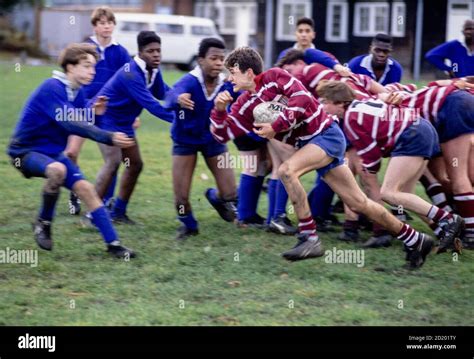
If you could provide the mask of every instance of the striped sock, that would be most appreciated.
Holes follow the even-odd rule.
[[[439,183],[434,183],[432,184],[426,188],[426,192],[429,197],[434,205],[448,212],[452,212],[453,210],[449,204],[448,200],[441,184]]]
[[[460,216],[464,218],[465,222],[465,236],[470,238],[474,237],[474,192],[469,192],[467,193],[455,194],[453,198],[458,212]]]
[[[432,221],[429,225],[429,226],[433,231],[433,232],[437,237],[441,231],[441,227],[439,227],[437,223],[433,222]]]
[[[425,216],[437,223],[446,218],[452,218],[452,214],[438,207],[433,205],[428,212],[429,213]]]
[[[397,235],[397,239],[402,240],[405,245],[406,246],[410,248],[415,248],[418,243],[419,235],[419,233],[407,224],[404,224],[400,231]]]
[[[308,236],[308,240],[318,240],[319,238],[316,231],[316,225],[312,217],[310,215],[310,217],[299,219],[298,229],[300,234],[304,234]]]

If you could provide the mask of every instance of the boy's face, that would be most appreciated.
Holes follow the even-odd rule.
[[[88,53],[86,58],[80,60],[78,64],[74,65],[67,65],[68,73],[72,76],[72,80],[81,85],[87,85],[91,83],[94,78],[95,72],[96,58]]]
[[[94,31],[96,35],[96,36],[104,38],[111,38],[113,32],[115,27],[115,25],[113,21],[108,20],[106,16],[102,16],[96,23],[94,27]]]
[[[240,68],[237,65],[229,69],[230,75],[228,79],[234,86],[232,91],[237,92],[243,90],[247,90],[251,89],[254,83],[251,73],[253,73],[252,69],[248,69],[244,72],[241,72]]]
[[[298,44],[302,47],[309,47],[314,39],[316,35],[315,32],[310,25],[306,24],[300,24],[296,29],[296,39]]]
[[[161,44],[157,42],[153,42],[143,47],[141,51],[139,51],[139,57],[146,62],[146,66],[148,68],[154,69],[159,67],[161,60]]]
[[[325,98],[320,98],[319,101],[323,106],[324,111],[329,114],[337,116],[339,118],[343,118],[345,110],[344,109],[344,104],[342,103],[335,104],[334,102],[329,100]]]
[[[370,49],[370,52],[373,56],[373,61],[376,66],[385,66],[391,53],[391,51],[387,49],[383,49],[372,45]]]
[[[207,52],[204,58],[199,58],[198,62],[205,76],[212,78],[217,78],[224,68],[224,60],[225,56],[224,49],[214,48],[216,47],[210,47]]]
[[[472,20],[467,20],[464,24],[462,33],[465,37],[465,41],[468,42],[472,42],[472,41],[474,37],[474,21]]]
[[[306,63],[305,62],[301,60],[298,60],[291,64],[282,65],[284,66],[281,68],[287,71],[292,75],[294,76],[300,74],[303,70],[306,65]]]

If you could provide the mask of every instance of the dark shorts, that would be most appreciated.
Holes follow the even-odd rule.
[[[439,112],[434,124],[439,136],[440,142],[443,143],[465,134],[474,133],[474,96],[465,91],[455,91],[447,96],[440,111]]]
[[[254,134],[247,134],[249,135],[242,136],[237,138],[233,141],[239,151],[254,151],[266,146],[267,142],[267,140],[259,137],[258,135]]]
[[[176,156],[180,156],[195,155],[200,151],[205,158],[209,158],[217,156],[228,151],[227,146],[216,141],[212,139],[213,140],[205,144],[193,144],[181,143],[173,140],[172,155]]]
[[[440,153],[439,139],[436,131],[429,121],[421,118],[419,120],[404,130],[398,139],[390,155],[391,157],[402,156],[410,156],[423,157],[426,159],[430,159],[436,156]]]
[[[78,166],[62,153],[60,155],[51,157],[38,152],[30,152],[20,157],[16,158],[12,158],[12,165],[16,168],[27,178],[36,177],[46,177],[46,168],[50,163],[59,162],[65,165],[67,171],[63,186],[71,191],[74,185],[77,181],[85,179],[85,178]]]
[[[119,125],[112,120],[108,119],[103,119],[96,125],[101,129],[102,129],[106,131],[115,132],[120,132],[124,133],[129,137],[133,138],[136,137],[134,128],[132,127],[133,123],[129,125]]]
[[[337,122],[333,122],[326,130],[308,140],[302,141],[298,141],[297,146],[299,149],[308,144],[313,144],[318,146],[324,150],[328,156],[333,158],[333,161],[329,164],[321,168],[317,169],[317,171],[320,176],[324,176],[327,172],[336,167],[344,164],[344,157],[346,150],[346,144],[345,137],[340,127]]]

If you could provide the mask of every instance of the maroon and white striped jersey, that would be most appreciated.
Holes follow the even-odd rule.
[[[393,105],[389,105],[382,101],[377,99],[369,100],[353,101],[345,113],[344,120],[343,130],[351,144],[356,148],[357,154],[361,157],[363,166],[370,171],[377,172],[380,167],[382,157],[388,157],[390,153],[399,137],[405,129],[413,124],[419,117],[418,111],[414,109],[401,108]]]
[[[276,133],[275,139],[293,145],[299,140],[307,140],[317,135],[330,126],[333,121],[337,119],[323,110],[323,106],[311,95],[299,80],[280,68],[272,68],[255,77],[256,89],[255,93],[246,92],[239,96],[230,109],[230,113],[219,111],[215,108],[211,111],[211,132],[218,142],[224,143],[253,131],[253,109],[262,102],[277,101],[283,97],[287,99],[287,107],[272,125],[272,127]]]
[[[348,77],[343,77],[333,70],[317,63],[305,66],[301,73],[295,75],[313,95],[317,97],[316,88],[321,80],[330,80],[344,82],[355,92],[356,98],[359,100],[377,97],[370,93],[370,89],[373,81],[369,76],[360,74],[353,74]]]
[[[384,86],[389,92],[402,91],[409,92],[409,93],[413,92],[417,90],[417,85],[415,84],[402,84],[397,82],[395,83],[391,83]]]
[[[442,107],[447,96],[458,89],[453,84],[448,86],[436,86],[424,87],[410,94],[407,94],[400,104],[401,107],[405,107],[418,109],[422,117],[432,122],[436,119],[438,113]]]

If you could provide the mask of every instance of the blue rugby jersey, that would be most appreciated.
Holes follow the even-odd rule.
[[[125,64],[131,61],[131,59],[126,49],[114,40],[112,40],[110,44],[104,48],[100,46],[96,36],[91,36],[86,42],[96,46],[96,49],[100,57],[96,65],[96,74],[93,81],[90,84],[83,87],[86,99],[92,99],[97,93],[114,74]]]
[[[193,144],[204,144],[214,140],[210,130],[210,113],[214,106],[214,100],[219,93],[227,90],[235,100],[239,94],[234,93],[232,84],[225,80],[225,74],[220,74],[216,87],[213,93],[208,96],[204,81],[202,69],[198,66],[187,74],[182,77],[173,87],[166,97],[165,105],[175,111],[175,120],[171,128],[171,136],[173,140],[180,143]],[[191,99],[195,104],[193,110],[182,109],[177,102],[178,96],[183,93],[191,93]]]
[[[370,77],[384,86],[391,83],[396,83],[400,82],[403,74],[403,70],[401,66],[397,61],[390,57],[388,58],[386,66],[384,72],[379,80],[377,80],[372,67],[372,61],[373,55],[362,55],[355,57],[349,61],[348,66],[353,73],[366,75]]]
[[[453,71],[455,77],[462,77],[472,75],[474,75],[474,54],[469,51],[466,45],[457,40],[451,40],[432,49],[425,55],[425,59],[441,70],[449,72]],[[449,66],[444,63],[445,58],[451,60],[451,65]]]
[[[59,155],[66,148],[68,136],[72,134],[92,139],[96,141],[112,145],[112,133],[101,130],[93,125],[95,119],[91,109],[87,107],[82,89],[73,90],[70,85],[64,73],[57,71],[53,71],[53,77],[44,81],[30,96],[23,109],[7,150],[8,154],[13,157],[21,156],[32,151],[51,156]]]
[[[166,94],[170,89],[164,81],[160,69],[154,69],[150,81],[147,80],[148,73],[145,67],[145,62],[136,55],[133,60],[123,66],[102,88],[96,96],[105,96],[108,98],[107,109],[105,113],[100,119],[98,126],[106,130],[123,132],[130,136],[134,136],[135,133],[132,127],[136,117],[139,116],[144,108],[148,110],[151,114],[167,122],[172,122],[174,118],[174,112],[163,107],[158,100],[163,100]]]

